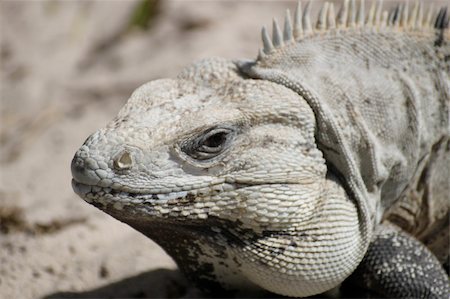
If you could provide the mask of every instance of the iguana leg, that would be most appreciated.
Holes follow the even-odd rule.
[[[435,256],[421,243],[409,235],[390,225],[383,225],[378,229],[364,258],[361,263],[355,271],[345,282],[343,288],[344,293],[348,293],[348,286],[352,284],[356,284],[368,290],[386,297],[417,298],[448,298],[450,291],[450,286],[449,279],[443,268]]]

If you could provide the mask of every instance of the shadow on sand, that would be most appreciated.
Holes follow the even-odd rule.
[[[68,299],[79,298],[88,299],[96,298],[100,299],[149,298],[230,298],[222,294],[214,293],[206,296],[189,284],[178,270],[160,269],[145,272],[135,276],[126,278],[121,280],[92,290],[81,292],[57,292],[43,297],[40,299]],[[332,294],[324,294],[313,296],[307,298],[379,298],[353,286],[347,286],[341,292]],[[289,298],[270,293],[264,293],[262,298]]]
[[[145,272],[135,276],[126,278],[121,280],[92,290],[81,292],[59,292],[45,296],[41,299],[72,298],[181,298],[199,298],[199,292],[189,287],[186,281],[178,270],[160,269],[156,270]]]

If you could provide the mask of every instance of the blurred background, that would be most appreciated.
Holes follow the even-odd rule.
[[[296,1],[175,1],[139,0],[117,1],[16,1],[0,0],[0,7],[0,298],[174,298],[198,296],[198,292],[187,284],[170,258],[152,241],[79,199],[72,191],[70,165],[74,153],[87,137],[114,117],[133,90],[145,82],[159,78],[174,77],[185,66],[196,60],[214,56],[230,58],[256,58],[260,44],[260,31],[262,24],[271,27],[272,16],[283,21],[286,8],[294,9]],[[321,1],[315,1],[313,16],[317,13]]]

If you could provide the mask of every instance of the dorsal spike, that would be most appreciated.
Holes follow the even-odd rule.
[[[305,35],[309,35],[313,33],[311,21],[311,1],[308,1],[305,7],[303,16],[302,21],[303,19],[303,28]]]
[[[442,9],[439,9],[437,14],[434,19],[434,28],[439,28],[438,26],[440,22],[440,20],[442,16]]]
[[[416,22],[418,14],[419,2],[420,1],[416,0],[410,14],[408,22],[408,27],[411,28],[415,28],[416,26]]]
[[[356,22],[358,27],[362,27],[364,26],[365,14],[365,0],[361,0],[360,3],[360,5],[358,11]]]
[[[263,26],[261,32],[263,44],[263,52],[266,54],[268,54],[272,52],[274,47],[273,46],[272,42],[265,26]]]
[[[396,25],[395,23],[396,28],[397,27],[401,27],[403,23],[403,12],[405,9],[405,3],[401,3],[403,4],[400,4],[400,9],[398,13]]]
[[[330,3],[328,10],[327,23],[328,28],[331,29],[335,29],[336,27],[336,18],[335,14],[334,5],[333,3]]]
[[[408,1],[406,1],[403,7],[402,15],[401,16],[401,20],[400,24],[402,28],[407,28],[408,26],[408,22],[409,6]]]
[[[316,26],[317,29],[322,31],[326,29],[327,27],[327,16],[329,3],[327,2],[325,2],[322,6],[320,10]]]
[[[398,27],[399,23],[399,15],[401,10],[401,6],[400,4],[396,4],[398,5],[394,9],[390,11],[389,18],[388,20],[389,24],[390,25],[394,27]]]
[[[284,27],[283,36],[285,42],[290,42],[293,38],[293,32],[291,18],[290,10],[288,8],[286,11]]]
[[[388,26],[388,18],[389,14],[388,11],[383,11],[382,16],[381,14],[381,19],[380,28],[383,28]]]
[[[376,1],[372,1],[372,3],[367,16],[366,24],[368,27],[373,26],[374,22],[376,6]]]
[[[441,30],[442,29],[448,29],[450,24],[450,19],[448,11],[448,7],[446,6],[442,8],[444,9],[444,14],[442,26]]]
[[[383,0],[378,0],[377,2],[377,6],[376,8],[374,24],[376,27],[380,26],[382,10],[383,6]]]
[[[424,6],[422,2],[419,2],[419,6],[416,21],[415,28],[422,28],[423,26],[424,8]]]
[[[298,1],[297,4],[294,14],[294,29],[293,34],[294,32],[294,38],[297,39],[301,38],[303,35],[303,29],[302,12],[301,1]]]
[[[356,13],[357,9],[355,0],[351,0],[350,3],[348,19],[348,27],[352,28],[356,27]]]
[[[435,13],[434,3],[431,3],[429,7],[426,19],[424,25],[426,28],[430,28],[432,27],[432,23],[433,17]]]
[[[275,47],[279,47],[283,45],[284,44],[283,41],[281,31],[278,24],[277,20],[274,17],[273,21],[272,34],[272,42]]]
[[[447,11],[447,7],[443,7],[440,9],[435,21],[434,28],[439,29],[444,29],[447,27],[448,23]]]
[[[346,28],[347,24],[348,15],[349,5],[349,0],[344,0],[343,4],[342,5],[339,10],[337,17],[337,27],[340,28]]]
[[[266,55],[266,54],[263,49],[259,49],[258,53],[257,60],[259,60],[263,59]]]

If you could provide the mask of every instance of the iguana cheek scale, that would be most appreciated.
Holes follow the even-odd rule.
[[[333,4],[324,4],[313,29],[308,4],[303,11],[299,2],[292,22],[288,11],[283,34],[274,20],[272,39],[263,27],[263,48],[255,61],[230,61],[218,58],[203,60],[184,69],[177,78],[152,81],[138,88],[112,122],[89,137],[72,160],[73,188],[83,199],[133,227],[158,243],[177,263],[183,273],[200,287],[214,293],[225,290],[247,292],[266,290],[284,295],[302,297],[324,292],[344,283],[356,283],[382,296],[441,298],[449,294],[449,280],[441,265],[448,259],[448,207],[450,159],[449,124],[450,88],[450,50],[446,9],[426,11],[422,2],[417,2],[411,10],[404,4],[391,11],[383,11],[381,2],[364,12],[364,2],[344,1],[340,12],[335,17]]]

